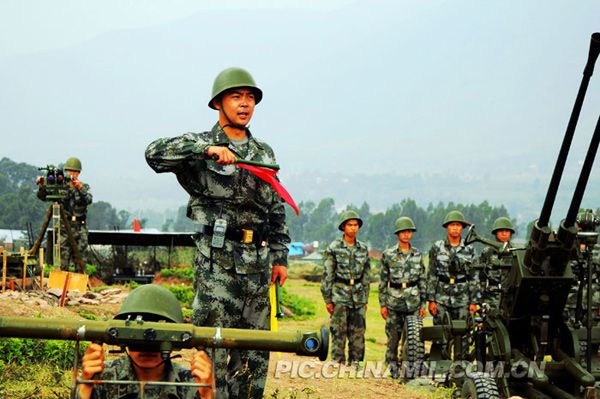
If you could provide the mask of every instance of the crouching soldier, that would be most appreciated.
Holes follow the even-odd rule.
[[[134,348],[126,348],[127,355],[107,362],[104,359],[104,348],[96,343],[90,345],[83,356],[81,380],[90,380],[140,381],[145,383],[141,394],[139,384],[80,384],[77,397],[81,399],[144,398],[150,399],[167,398],[172,399],[213,398],[213,379],[212,364],[205,351],[196,352],[191,362],[191,369],[182,366],[175,362],[171,362],[170,357],[164,358],[161,351],[151,352]],[[183,317],[179,301],[169,290],[161,286],[151,284],[138,287],[129,294],[115,318],[124,320],[128,319],[135,320],[141,317],[142,321],[152,322],[183,323]],[[174,386],[166,384],[154,385],[150,382],[194,382],[207,384],[207,387]]]

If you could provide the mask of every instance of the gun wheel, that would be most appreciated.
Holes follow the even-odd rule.
[[[424,364],[424,344],[421,338],[421,331],[423,327],[422,319],[418,316],[411,315],[406,317],[401,339],[402,351],[401,355],[402,365],[402,374],[404,378],[413,378],[418,377]]]
[[[466,378],[462,386],[461,397],[465,399],[500,399],[500,396],[497,385],[495,380],[489,376],[481,373],[473,373]]]

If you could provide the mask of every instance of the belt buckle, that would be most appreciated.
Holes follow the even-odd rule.
[[[453,285],[455,284],[455,280],[454,278],[450,278],[449,283],[449,284]]]
[[[350,284],[351,286],[355,285],[355,281],[354,278],[351,278],[350,280]]]
[[[253,241],[253,230],[246,229],[242,229],[242,238],[241,242],[245,244],[252,243]]]
[[[407,284],[409,283],[405,282],[402,282],[401,286],[402,286],[403,289],[407,288]]]

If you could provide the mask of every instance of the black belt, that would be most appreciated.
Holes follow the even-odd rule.
[[[263,236],[258,231],[249,229],[227,229],[225,233],[225,238],[242,243],[248,244],[252,243],[259,244],[263,242]],[[213,233],[213,226],[205,225],[201,225],[201,234],[212,235]]]
[[[334,282],[342,283],[348,285],[353,286],[355,285],[362,280],[362,276],[358,279],[353,278],[349,279],[345,279],[337,276],[334,278]]]
[[[441,281],[446,283],[447,284],[453,285],[459,283],[463,283],[467,281],[467,278],[465,277],[459,279],[457,278],[452,278],[454,277],[449,278],[444,276],[438,276],[438,279]]]
[[[400,289],[417,286],[418,282],[417,281],[414,281],[410,282],[404,282],[398,283],[390,282],[389,285],[391,288]]]

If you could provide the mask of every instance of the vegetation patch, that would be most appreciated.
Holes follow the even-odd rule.
[[[291,317],[296,320],[303,320],[308,319],[314,316],[316,312],[316,305],[313,301],[309,299],[295,294],[289,291],[285,287],[281,287],[280,292],[281,304],[292,312],[293,316]]]

